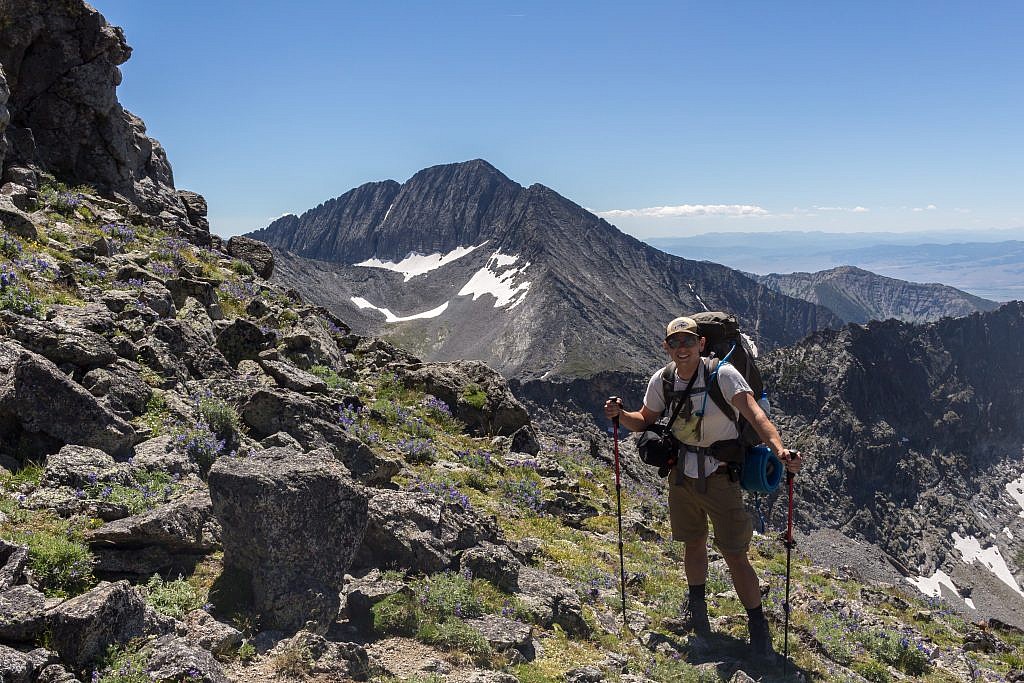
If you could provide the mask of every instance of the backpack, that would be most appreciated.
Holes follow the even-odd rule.
[[[706,340],[702,356],[710,358],[711,362],[702,362],[708,395],[725,415],[732,416],[737,425],[739,446],[743,447],[718,459],[743,463],[747,449],[760,444],[761,440],[753,427],[725,398],[717,381],[711,381],[712,376],[717,378],[717,368],[723,362],[727,362],[735,367],[749,384],[756,398],[760,398],[764,388],[761,374],[754,361],[756,353],[748,339],[742,334],[735,316],[721,312],[701,312],[690,316],[698,325],[699,332]],[[681,392],[674,392],[675,363],[671,362],[662,371],[662,381],[667,410],[671,400],[677,400]]]

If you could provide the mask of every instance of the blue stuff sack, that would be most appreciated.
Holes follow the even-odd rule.
[[[770,493],[775,491],[779,486],[784,474],[784,467],[781,460],[766,445],[760,445],[748,449],[742,469],[741,486],[744,490],[763,493]]]

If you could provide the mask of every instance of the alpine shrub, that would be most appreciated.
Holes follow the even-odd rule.
[[[178,619],[203,605],[204,600],[195,587],[181,577],[172,581],[166,581],[155,573],[146,584],[146,602],[152,606],[157,612]]]

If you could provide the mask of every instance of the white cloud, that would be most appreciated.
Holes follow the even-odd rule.
[[[663,218],[673,218],[714,215],[743,217],[768,215],[768,211],[760,206],[752,205],[695,205],[686,204],[674,206],[663,206],[635,209],[616,209],[595,213],[600,216],[606,218],[640,217]]]
[[[834,212],[868,213],[871,210],[867,208],[859,205],[852,207],[828,206],[815,206],[812,208],[819,211]]]
[[[925,207],[915,207],[911,210],[914,212],[933,211],[937,209],[936,205],[933,204],[929,204]]]

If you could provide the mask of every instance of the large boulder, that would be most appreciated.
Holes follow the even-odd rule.
[[[263,279],[269,279],[273,273],[274,259],[272,250],[266,243],[243,236],[233,236],[228,241],[228,253],[233,257],[248,263],[256,274]]]
[[[131,425],[102,406],[95,397],[60,371],[51,361],[10,341],[0,341],[0,424],[12,420],[19,423],[23,431],[43,433],[63,443],[79,444],[94,447],[115,455],[127,454],[137,437]]]
[[[247,319],[238,317],[217,333],[216,345],[231,365],[237,367],[241,360],[255,360],[268,344],[270,337],[255,324]]]
[[[249,435],[255,439],[264,439],[280,432],[287,433],[301,444],[304,449],[310,450],[329,447],[360,483],[369,484],[385,484],[400,470],[397,462],[380,457],[358,439],[347,432],[337,421],[337,405],[330,406],[314,399],[283,388],[264,387],[252,392],[239,411],[242,421],[249,427]]]
[[[83,446],[69,445],[62,448],[58,453],[48,456],[41,483],[42,487],[53,488],[65,486],[77,489],[95,483],[113,483],[128,485],[132,482],[127,465],[117,462],[109,455],[101,450]]]
[[[197,559],[219,547],[220,529],[213,515],[209,492],[201,491],[172,501],[154,509],[127,518],[114,521],[88,533],[87,539],[97,558],[97,570],[102,571],[145,575],[193,565]]]
[[[85,329],[67,326],[58,323],[41,321],[17,315],[9,311],[0,311],[0,322],[3,326],[7,335],[16,340],[25,348],[47,358],[57,365],[68,363],[80,367],[96,367],[110,364],[117,358],[117,354],[106,340],[98,334]]]
[[[444,401],[451,407],[454,415],[476,433],[496,435],[511,435],[531,422],[525,408],[512,394],[505,379],[498,373],[480,361],[456,361],[454,362],[413,364],[405,368],[398,366],[397,370],[406,385],[418,387]]]
[[[152,653],[145,669],[151,680],[156,682],[189,681],[193,683],[228,683],[228,679],[219,663],[210,652],[184,638],[168,635],[155,640],[152,645]]]
[[[28,642],[34,640],[42,631],[44,625],[45,607],[45,598],[43,594],[28,585],[20,585],[0,593],[0,641]]]
[[[88,592],[61,603],[47,613],[48,645],[60,654],[62,660],[76,668],[81,668],[104,653],[109,645],[126,642],[143,634],[145,623],[145,604],[138,591],[125,580],[114,583],[103,583]]]
[[[498,543],[503,539],[494,519],[482,517],[467,504],[429,492],[384,490],[375,490],[369,502],[369,521],[363,541],[356,556],[354,566],[366,568],[384,566],[433,573],[454,567],[459,552],[485,542]]]
[[[520,569],[519,580],[519,600],[530,610],[541,625],[548,627],[557,623],[569,634],[580,637],[588,637],[592,630],[584,618],[580,597],[567,580],[539,569],[525,566]]]
[[[233,573],[251,585],[254,607],[262,616],[262,627],[295,632],[311,620],[322,633],[338,615],[345,574],[367,527],[367,500],[362,489],[338,462],[320,453],[305,455],[290,448],[266,449],[249,458],[222,458],[213,465],[208,480],[215,515],[222,527],[225,574]]]
[[[193,377],[200,378],[227,378],[233,373],[229,363],[213,344],[212,333],[207,339],[202,331],[181,320],[169,319],[158,322],[153,328],[152,334],[155,339],[166,344],[168,350],[186,366]]]

